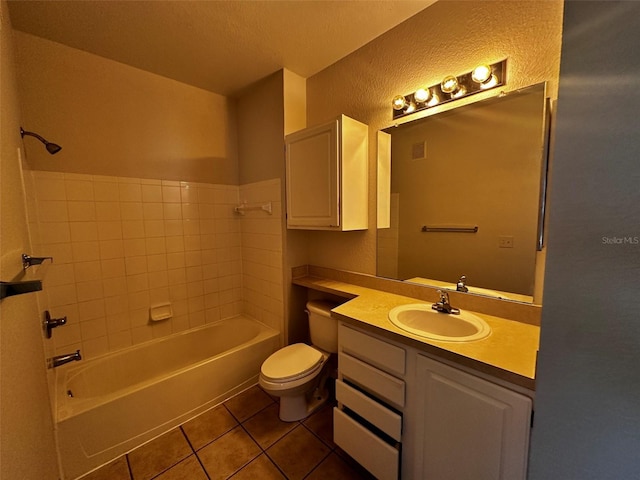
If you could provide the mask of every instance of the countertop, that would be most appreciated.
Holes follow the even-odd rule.
[[[350,284],[335,280],[309,276],[304,276],[292,279],[294,284],[344,297],[352,298],[332,310],[332,315],[345,322],[430,354],[531,390],[535,390],[535,376],[537,353],[539,342],[539,327],[516,321],[476,312],[472,312],[485,320],[491,328],[491,334],[484,339],[468,342],[451,342],[437,341],[411,334],[394,325],[388,318],[388,311],[399,305],[414,303],[429,303],[422,300]]]

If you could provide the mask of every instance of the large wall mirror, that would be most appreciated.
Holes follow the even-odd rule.
[[[391,136],[391,227],[378,229],[377,272],[378,276],[455,289],[459,278],[464,274],[470,292],[519,301],[533,301],[537,263],[541,254],[547,170],[548,118],[548,102],[544,83],[385,129]]]

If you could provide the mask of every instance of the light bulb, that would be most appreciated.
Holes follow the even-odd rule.
[[[430,90],[422,88],[419,88],[414,94],[414,98],[417,103],[423,103],[427,102],[430,98],[431,94]]]
[[[404,96],[400,95],[394,97],[392,101],[393,109],[396,110],[401,110],[407,106],[407,102]]]
[[[436,105],[440,102],[440,99],[437,94],[433,94],[427,104],[428,107],[432,107]]]
[[[483,84],[491,79],[492,75],[491,67],[485,64],[477,66],[472,73],[472,80],[477,83]]]
[[[486,81],[484,83],[480,84],[480,88],[483,89],[488,89],[493,87],[497,85],[498,84],[498,80],[497,76],[492,74],[490,78]]]
[[[441,84],[441,88],[444,93],[448,93],[451,94],[457,91],[459,86],[457,78],[453,76],[448,76],[443,79]]]

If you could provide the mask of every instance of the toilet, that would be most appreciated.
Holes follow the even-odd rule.
[[[270,355],[261,366],[259,385],[269,394],[280,398],[279,416],[281,420],[289,422],[303,419],[319,408],[327,399],[329,395],[326,383],[330,373],[327,364],[331,353],[337,353],[338,333],[337,335],[338,321],[330,317],[330,310],[338,305],[321,299],[307,302],[306,311],[308,315],[310,335],[312,346],[301,343],[289,345]]]

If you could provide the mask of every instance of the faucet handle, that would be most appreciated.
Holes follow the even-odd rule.
[[[462,275],[459,279],[456,285],[456,290],[462,292],[467,292],[469,291],[467,286],[466,285],[466,275]]]
[[[439,294],[440,298],[440,303],[445,304],[449,304],[449,296],[448,292],[444,291],[445,290],[438,289],[437,292]]]

